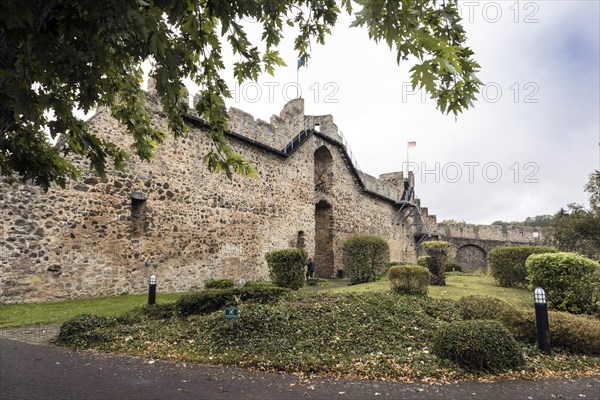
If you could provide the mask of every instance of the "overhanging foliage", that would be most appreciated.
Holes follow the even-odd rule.
[[[286,65],[277,50],[286,24],[297,29],[294,47],[305,66],[308,62],[310,41],[323,43],[342,12],[356,15],[352,26],[364,26],[372,40],[384,42],[396,51],[398,62],[411,58],[417,61],[411,71],[412,85],[427,90],[442,112],[456,114],[472,105],[481,82],[474,75],[480,66],[472,59],[473,53],[465,44],[466,37],[460,18],[456,0],[437,1],[433,0],[343,0],[340,5],[334,0],[236,0],[224,2],[201,0],[174,1],[166,0],[107,0],[100,2],[93,0],[4,0],[0,5],[0,176],[32,182],[45,188],[54,183],[64,187],[68,179],[80,177],[80,170],[67,160],[73,154],[85,156],[98,174],[105,176],[107,161],[122,170],[128,153],[116,144],[97,137],[73,114],[76,108],[88,111],[101,106],[109,106],[112,115],[133,135],[133,152],[143,160],[152,159],[158,145],[166,139],[167,133],[151,124],[141,87],[143,61],[152,60],[151,77],[155,79],[157,92],[168,120],[169,133],[176,138],[187,132],[182,117],[187,111],[183,80],[189,78],[200,87],[197,109],[199,116],[209,122],[212,148],[203,158],[211,171],[224,171],[229,177],[234,173],[253,174],[250,164],[232,151],[224,136],[229,125],[224,101],[231,95],[222,74],[224,68],[223,47],[228,46],[239,59],[233,66],[235,78],[240,82],[257,79],[262,72],[273,73],[276,67]],[[252,42],[245,31],[243,19],[255,19],[262,28],[261,44]],[[57,149],[46,139],[45,126],[53,139],[62,134],[65,144]]]

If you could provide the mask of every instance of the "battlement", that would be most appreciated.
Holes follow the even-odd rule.
[[[284,150],[302,131],[309,130],[315,131],[345,148],[347,153],[351,153],[337,127],[332,115],[305,115],[304,99],[298,98],[287,102],[278,115],[272,115],[269,122],[263,120],[235,107],[230,107],[228,111],[229,119],[229,128],[231,132],[261,144],[277,150]],[[405,179],[402,171],[383,174],[378,178],[370,175],[358,169],[357,165],[352,165],[361,181],[365,190],[395,202],[402,200],[403,193],[409,186],[414,187],[414,176],[409,173]],[[155,84],[151,78],[148,84],[148,94],[151,99],[156,99]],[[195,105],[198,100],[195,95],[190,105],[190,115],[198,117],[195,111]]]
[[[462,238],[483,240],[502,241],[514,242],[526,244],[539,244],[543,242],[546,236],[544,230],[538,227],[520,226],[510,226],[504,227],[500,225],[481,225],[462,223],[437,223],[437,229],[438,233],[446,237]]]

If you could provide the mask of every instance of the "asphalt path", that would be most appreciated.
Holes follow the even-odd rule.
[[[60,400],[153,399],[167,400],[187,399],[228,400],[251,399],[263,400],[314,399],[488,399],[532,400],[537,399],[600,399],[600,377],[548,379],[535,381],[517,380],[490,382],[469,381],[450,384],[415,384],[360,380],[312,378],[307,379],[291,375],[257,372],[237,368],[175,363],[87,351],[74,351],[40,343],[35,344],[9,339],[4,336],[0,341],[0,399],[5,400],[34,400],[43,399]]]

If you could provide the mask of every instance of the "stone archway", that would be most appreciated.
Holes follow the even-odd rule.
[[[477,245],[472,244],[468,244],[460,247],[457,251],[455,259],[455,263],[460,265],[463,269],[463,272],[474,272],[480,269],[486,270],[487,266],[487,255],[484,249]]]

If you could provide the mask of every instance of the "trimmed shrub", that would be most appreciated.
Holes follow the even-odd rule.
[[[446,272],[462,272],[463,270],[461,265],[454,263],[452,263],[447,266]]]
[[[221,289],[232,288],[234,287],[234,283],[232,279],[212,279],[205,282],[205,289]]]
[[[460,312],[463,319],[468,320],[496,320],[502,323],[513,335],[516,339],[530,341],[532,334],[535,341],[535,325],[532,331],[524,314],[508,303],[498,298],[487,296],[472,295],[460,298],[457,303]]]
[[[509,246],[505,247],[498,247],[491,250],[488,256],[488,263],[493,277],[498,285],[505,287],[526,287],[527,283],[526,279],[527,271],[525,263],[528,257],[533,254],[548,253],[553,253],[558,251],[554,248],[543,246]]]
[[[76,316],[62,324],[56,341],[59,344],[77,347],[84,346],[88,343],[99,342],[104,342],[110,340],[97,329],[114,325],[115,320],[109,317],[99,316],[92,314],[82,314]]]
[[[600,314],[600,295],[599,291],[600,277],[600,263],[577,254],[560,252],[562,253],[532,255],[527,260],[526,264],[529,275],[528,280],[531,288],[542,287],[546,292],[549,307],[555,310],[576,313],[591,313]]]
[[[392,291],[400,294],[419,295],[427,295],[428,291],[428,286],[430,279],[430,272],[425,268],[415,265],[403,265],[401,266],[394,266],[390,268],[389,273],[390,285]]]
[[[291,249],[278,250],[267,253],[265,257],[269,268],[270,277],[274,284],[278,286],[297,290],[304,285],[305,271],[305,266],[307,259],[307,253],[304,249],[290,248]]]
[[[242,302],[250,301],[263,304],[275,302],[291,291],[287,288],[275,287],[262,287],[243,287],[224,289],[209,289],[194,293],[181,296],[176,303],[177,312],[180,316],[199,315],[208,314]]]
[[[447,325],[438,331],[432,347],[433,354],[441,358],[449,360],[468,370],[487,371],[495,373],[523,367],[525,363],[522,351],[511,334],[501,323],[491,320],[470,320],[457,322]]]
[[[342,249],[342,261],[351,285],[376,281],[380,277],[385,273],[389,262],[389,247],[387,242],[382,238],[374,235],[362,234],[353,234],[344,243]]]
[[[421,245],[427,253],[426,261],[426,265],[432,276],[431,285],[445,285],[445,273],[448,263],[448,257],[450,246],[448,242],[442,241],[427,241]]]
[[[421,266],[422,267],[427,268],[427,256],[419,256],[417,259],[417,265]]]

